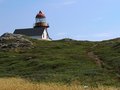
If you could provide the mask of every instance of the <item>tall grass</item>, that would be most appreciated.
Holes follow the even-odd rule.
[[[107,87],[99,86],[98,88],[94,88],[85,86],[75,85],[77,84],[67,85],[56,84],[50,83],[33,83],[23,79],[19,78],[0,78],[0,90],[120,90],[120,88]]]

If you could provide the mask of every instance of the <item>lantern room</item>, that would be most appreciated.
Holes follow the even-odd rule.
[[[36,16],[36,22],[34,28],[39,27],[41,27],[48,28],[49,26],[46,21],[46,19],[45,15],[41,10]]]

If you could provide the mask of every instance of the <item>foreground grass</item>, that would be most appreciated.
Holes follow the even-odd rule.
[[[0,78],[0,90],[120,90],[120,88],[108,87],[99,86],[96,88],[89,87],[85,86],[75,85],[77,84],[67,85],[56,84],[50,83],[32,83],[26,80],[18,78]]]
[[[34,43],[32,48],[30,49],[17,48],[13,49],[6,49],[0,50],[0,78],[7,77],[20,77],[22,78],[31,80],[32,82],[45,83],[57,83],[70,84],[76,81],[80,82],[80,84],[84,86],[85,85],[89,86],[96,87],[99,85],[106,86],[120,87],[120,59],[120,43],[115,40],[102,42],[98,42],[78,41],[50,41],[52,42],[44,41],[32,40],[33,44]],[[96,63],[96,57],[98,58]],[[93,54],[91,56],[90,52],[91,53]],[[100,65],[98,64],[101,63]]]

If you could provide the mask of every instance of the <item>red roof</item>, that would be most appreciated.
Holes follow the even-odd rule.
[[[36,18],[45,18],[45,14],[41,11],[36,15]]]

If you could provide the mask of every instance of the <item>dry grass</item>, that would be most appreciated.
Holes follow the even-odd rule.
[[[39,83],[41,84],[37,83],[39,84],[32,83],[26,80],[18,78],[0,78],[0,90],[120,90],[120,88],[105,87],[99,86],[101,87],[96,88],[92,88],[85,86],[85,87],[77,85],[74,84],[70,86],[57,84],[46,84],[42,83],[44,84]]]

